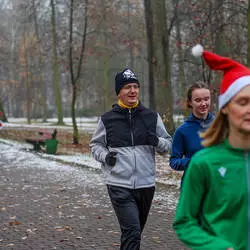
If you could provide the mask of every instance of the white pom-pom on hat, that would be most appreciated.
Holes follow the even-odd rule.
[[[194,57],[201,57],[204,50],[203,46],[200,44],[195,45],[192,49],[192,53]]]
[[[223,72],[223,76],[220,87],[219,103],[219,110],[221,110],[241,89],[250,84],[250,69],[236,61],[230,58],[221,56],[217,54],[204,50],[203,45],[197,44],[192,48],[192,52],[193,56],[198,57],[202,57],[211,70],[218,70]]]

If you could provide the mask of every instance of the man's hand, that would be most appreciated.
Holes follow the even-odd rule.
[[[159,140],[158,136],[154,133],[150,131],[148,131],[147,140],[148,144],[153,146],[156,147],[158,145],[159,141]]]
[[[232,248],[228,248],[225,250],[235,250]]]
[[[106,155],[105,160],[105,161],[108,165],[113,166],[114,166],[116,162],[116,158],[117,152],[110,152]]]

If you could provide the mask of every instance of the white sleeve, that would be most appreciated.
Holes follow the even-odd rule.
[[[105,158],[108,152],[106,137],[106,129],[101,119],[100,119],[98,123],[97,128],[92,137],[90,142],[90,146],[93,157],[98,161],[103,163],[105,162]]]
[[[159,142],[155,149],[156,149],[157,152],[162,153],[166,153],[171,151],[172,143],[172,138],[168,132],[167,132],[162,120],[159,114],[157,114],[157,118],[156,133],[157,137],[158,135],[159,141]]]

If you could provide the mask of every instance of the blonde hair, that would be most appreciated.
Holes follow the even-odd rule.
[[[202,144],[205,148],[206,147],[212,146],[218,144],[225,139],[228,133],[228,121],[227,116],[220,111],[219,111],[214,120],[208,129],[204,132],[200,133],[200,137],[204,140],[202,140]]]

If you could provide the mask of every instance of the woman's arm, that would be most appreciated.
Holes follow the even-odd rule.
[[[175,133],[173,138],[172,149],[171,153],[170,160],[169,164],[172,169],[179,171],[184,171],[187,167],[189,163],[190,159],[191,158],[185,157],[184,158],[185,152],[185,147],[184,143],[185,143],[183,136],[183,135],[179,129],[177,129]]]

